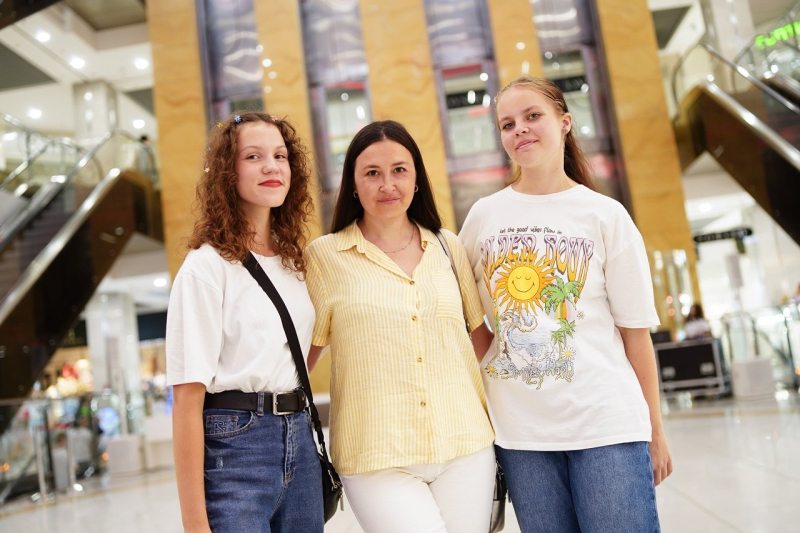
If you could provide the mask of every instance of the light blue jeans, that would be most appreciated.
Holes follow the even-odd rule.
[[[289,415],[220,409],[206,409],[203,413],[205,433],[205,451],[204,466],[206,509],[211,528],[214,533],[283,533],[297,532],[322,533],[324,528],[321,470],[309,415],[304,411]]]
[[[497,457],[503,469],[514,510],[523,533],[659,533],[660,529],[655,497],[655,490],[648,442],[634,442],[574,451],[547,452],[510,450],[496,446]]]

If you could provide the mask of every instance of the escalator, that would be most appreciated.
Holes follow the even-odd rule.
[[[0,2],[0,29],[7,27],[39,11],[59,2],[61,0],[9,0],[11,1]]]
[[[687,53],[677,65],[673,78],[673,93],[679,108],[679,113],[674,123],[682,167],[686,168],[704,152],[708,152],[759,204],[796,242],[800,243],[800,210],[797,205],[800,194],[800,104],[788,97],[791,85],[785,94],[760,80],[744,68],[726,60],[710,46],[701,43]],[[716,62],[715,76],[709,76],[710,80],[694,85],[684,94],[678,94],[676,87],[688,54],[702,50]]]
[[[152,153],[137,139],[121,130],[107,133],[89,152],[77,151],[72,155],[76,159],[63,174],[53,174],[53,161],[47,161],[48,150],[41,151],[11,180],[3,180],[0,196],[7,199],[3,213],[5,221],[0,224],[0,435],[6,429],[22,399],[26,398],[49,360],[134,232],[162,240],[160,200],[156,185]]]

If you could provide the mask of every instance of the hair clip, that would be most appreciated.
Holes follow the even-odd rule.
[[[236,124],[240,124],[242,121],[242,119],[240,115],[235,115],[234,117],[234,121]]]
[[[207,222],[205,225],[205,227],[213,227],[213,223],[211,222]]]
[[[223,126],[224,125],[220,122],[217,123],[217,128],[222,128]]]

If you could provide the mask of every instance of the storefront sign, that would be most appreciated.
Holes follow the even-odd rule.
[[[794,36],[800,36],[800,21],[799,21],[783,26],[774,30],[767,35],[760,35],[755,38],[755,44],[759,49],[763,50],[767,48],[772,47],[779,41],[788,41],[796,38]]]
[[[752,235],[753,233],[752,229],[748,228],[742,228],[738,229],[721,232],[707,234],[697,235],[693,238],[696,243],[701,243],[731,239],[740,239]]]

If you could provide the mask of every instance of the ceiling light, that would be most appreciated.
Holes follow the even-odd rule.
[[[265,93],[271,93],[272,91],[272,87],[270,86],[265,86],[263,90],[264,90]]]
[[[167,283],[167,282],[166,278],[160,277],[159,278],[155,278],[153,282],[154,286],[159,287],[165,287]]]
[[[366,118],[365,110],[363,106],[359,105],[356,109],[356,113],[358,118],[362,120]]]
[[[470,90],[467,94],[467,102],[470,104],[474,104],[476,100],[476,94],[474,90]]]
[[[135,129],[140,129],[144,128],[145,124],[145,121],[141,119],[135,119],[137,120],[133,120],[132,124]]]
[[[134,60],[134,64],[137,69],[142,70],[146,69],[149,65],[149,61],[143,58],[137,58]]]
[[[87,102],[92,100],[93,98],[93,93],[91,92],[86,92],[84,95],[84,100],[87,101]]]
[[[709,203],[703,203],[698,206],[699,211],[702,212],[707,212],[711,210],[713,206]]]
[[[489,94],[484,94],[482,101],[482,106],[488,108],[491,104],[491,98]]]
[[[69,61],[69,63],[73,68],[78,69],[82,69],[85,65],[85,60],[79,57],[72,57]]]
[[[40,30],[35,33],[35,36],[36,40],[42,43],[45,43],[49,41],[51,37],[51,35],[47,32],[43,30]]]
[[[275,79],[277,76],[278,75],[277,72],[273,71],[270,71],[268,74],[268,78],[271,79]]]
[[[580,129],[581,133],[587,135],[591,132],[591,128],[588,126],[582,126]]]
[[[263,51],[263,47],[262,45],[258,45],[256,48],[256,51],[260,53],[261,52]]]
[[[484,82],[488,80],[488,74],[484,72],[482,72],[479,77],[481,81],[485,81]]]
[[[34,108],[29,108],[27,115],[29,118],[34,119],[38,119],[42,116],[42,112],[40,109]]]
[[[519,42],[516,44],[516,48],[519,50],[524,50],[525,48],[525,43],[521,42]]]
[[[268,58],[262,61],[262,65],[266,68],[268,68],[272,65],[272,61]]]
[[[349,99],[349,94],[345,92],[344,91],[341,95],[341,100],[344,101],[348,101]]]
[[[2,138],[6,141],[12,141],[16,139],[18,135],[17,132],[8,132],[10,133],[5,133]]]

